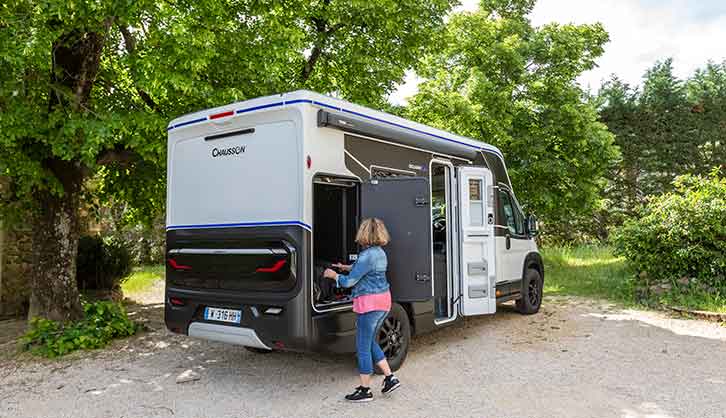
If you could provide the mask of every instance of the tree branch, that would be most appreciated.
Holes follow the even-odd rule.
[[[123,166],[128,166],[132,162],[137,159],[138,155],[134,152],[121,148],[117,146],[117,147],[103,151],[97,158],[96,162],[100,165],[110,165],[115,163],[119,164]]]
[[[124,44],[127,51],[129,55],[134,55],[136,50],[136,40],[131,32],[128,27],[119,24],[118,27],[121,33],[124,40]],[[158,105],[145,90],[141,89],[138,85],[134,79],[134,86],[138,94],[141,99],[149,108],[158,113],[163,113]]]
[[[317,40],[314,45],[310,55],[306,61],[301,74],[301,80],[303,83],[307,81],[311,75],[319,58],[323,55],[323,49],[330,36],[343,27],[343,23],[338,23],[328,27],[328,21],[322,18],[312,18],[312,23],[315,29],[317,36]],[[330,2],[330,0],[325,0],[323,4],[323,10]]]

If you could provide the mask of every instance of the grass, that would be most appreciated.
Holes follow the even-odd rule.
[[[658,303],[669,306],[677,307],[681,307],[693,310],[721,313],[726,313],[726,296],[720,293],[688,292],[673,292],[662,296],[658,299]]]
[[[125,278],[121,285],[124,295],[130,295],[143,293],[151,289],[157,280],[163,280],[165,276],[165,265],[151,265],[149,266],[135,267],[131,274]]]
[[[630,305],[635,303],[633,288],[632,273],[628,270],[624,258],[615,256],[610,248],[606,246],[580,246],[576,247],[548,247],[541,249],[545,264],[545,294],[552,295],[572,295],[603,299]]]
[[[625,258],[614,255],[612,249],[606,246],[580,246],[576,247],[546,247],[542,249],[545,266],[545,295],[573,295],[608,300],[628,306],[637,305],[682,307],[687,309],[726,313],[726,295],[717,293],[712,294],[703,292],[675,290],[660,296],[653,296],[647,301],[637,301],[636,296],[634,274],[627,266]]]

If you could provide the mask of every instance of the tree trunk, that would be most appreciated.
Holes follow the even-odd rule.
[[[38,197],[39,209],[33,223],[33,273],[31,279],[31,290],[29,318],[40,317],[61,321],[81,319],[82,313],[76,279],[76,265],[77,245],[79,237],[79,196],[82,177],[80,171],[67,162],[55,161],[53,165],[66,165],[67,170],[64,183],[65,192],[63,196],[55,196],[47,191]]]
[[[79,202],[86,169],[73,155],[66,158],[51,156],[42,162],[44,169],[53,174],[62,186],[62,193],[54,193],[47,189],[38,191],[37,200],[38,207],[33,222],[33,273],[31,279],[31,292],[29,318],[40,317],[62,321],[78,319],[83,316],[76,279],[76,259],[79,236]],[[51,76],[52,86],[49,96],[49,112],[57,111],[85,113],[89,111],[89,100],[98,71],[106,33],[86,32],[76,29],[60,35],[52,44],[52,67]],[[81,142],[85,139],[80,132],[79,137],[71,139]],[[107,18],[105,25],[107,30],[113,20]]]

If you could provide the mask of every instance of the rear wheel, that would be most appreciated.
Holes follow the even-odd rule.
[[[378,331],[377,337],[377,341],[386,356],[391,370],[396,371],[402,366],[407,356],[411,338],[411,328],[408,316],[404,308],[401,305],[393,303],[390,311]]]
[[[538,271],[530,268],[526,270],[526,273],[522,285],[522,297],[516,301],[516,307],[519,312],[526,315],[534,314],[538,312],[541,306],[543,291],[543,279]]]

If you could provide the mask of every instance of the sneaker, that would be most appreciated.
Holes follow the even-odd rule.
[[[394,377],[396,376],[392,374],[384,378],[383,385],[383,387],[381,391],[383,394],[387,394],[393,391],[398,388],[401,384],[398,378]]]
[[[345,400],[352,402],[367,402],[373,400],[373,394],[368,387],[359,386],[353,393],[345,396]]]

